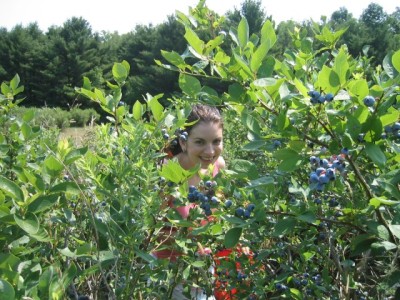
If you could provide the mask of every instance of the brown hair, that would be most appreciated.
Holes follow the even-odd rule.
[[[186,131],[189,136],[192,129],[196,127],[200,122],[210,123],[217,123],[223,129],[223,119],[221,114],[219,110],[215,107],[207,105],[199,104],[193,105],[190,113],[187,118],[186,123],[192,124],[187,126],[179,133],[178,133],[176,138],[170,142],[168,146],[166,147],[166,151],[170,156],[174,156],[182,152],[182,149],[179,143],[180,134]]]

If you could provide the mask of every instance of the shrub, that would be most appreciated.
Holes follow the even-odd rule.
[[[400,274],[397,269],[400,232],[399,112],[400,50],[387,55],[381,68],[375,69],[369,79],[360,68],[360,58],[352,58],[344,45],[338,49],[334,46],[343,32],[332,32],[324,25],[314,24],[315,36],[323,46],[315,50],[312,39],[293,33],[295,49],[288,49],[282,61],[267,54],[277,39],[272,24],[267,20],[258,36],[249,36],[247,20],[243,19],[231,30],[232,44],[221,48],[228,41],[222,33],[203,41],[195,32],[212,29],[224,20],[206,21],[207,7],[193,12],[191,23],[185,15],[179,15],[192,56],[163,51],[165,62],[157,61],[158,65],[179,72],[179,84],[184,94],[167,109],[160,104],[161,95],[147,95],[144,104],[138,101],[131,107],[121,104],[122,90],[131,66],[125,61],[115,63],[112,72],[114,81],[106,83],[110,91],[91,86],[86,77],[84,88],[77,88],[78,93],[97,103],[111,122],[97,127],[97,144],[92,147],[75,148],[63,139],[59,142],[41,139],[41,128],[32,124],[33,114],[26,111],[21,118],[9,118],[8,112],[20,102],[15,98],[21,90],[18,76],[2,85],[0,125],[8,122],[10,130],[0,135],[0,220],[4,226],[0,227],[1,285],[9,299],[26,297],[52,299],[89,295],[93,298],[138,299],[169,298],[176,283],[185,281],[187,286],[200,286],[210,296],[217,280],[222,293],[235,288],[240,298],[344,299],[398,297]],[[219,207],[204,226],[197,226],[205,218],[203,197],[194,197],[186,182],[195,170],[183,170],[178,163],[161,164],[165,132],[170,138],[186,122],[185,116],[193,101],[217,105],[224,108],[228,130],[226,147],[229,168],[214,178],[204,177],[199,193],[214,197],[212,204]],[[154,258],[151,253],[159,247],[160,230],[167,224],[176,228],[175,248],[184,255],[176,262]],[[177,205],[197,201],[199,208],[192,210],[188,219],[183,220],[164,204],[172,195]],[[234,249],[226,259],[196,256],[200,244],[210,248],[213,255],[223,248]],[[200,81],[204,77],[229,83],[227,90],[221,95]],[[242,246],[249,246],[252,254],[244,255],[240,250]],[[213,275],[207,270],[218,261],[217,273]]]

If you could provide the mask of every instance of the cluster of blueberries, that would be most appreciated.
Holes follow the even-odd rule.
[[[400,122],[396,122],[392,125],[385,126],[384,131],[384,133],[382,133],[382,138],[387,138],[390,136],[392,136],[396,138],[400,138]]]
[[[326,102],[330,102],[333,101],[334,97],[335,96],[331,93],[328,93],[324,95],[323,96],[320,92],[313,90],[308,92],[308,95],[311,97],[310,102],[314,105],[318,104],[322,104]]]
[[[220,202],[218,198],[214,194],[214,189],[217,185],[218,184],[214,181],[209,180],[205,182],[205,189],[202,193],[198,188],[194,186],[190,186],[189,188],[189,192],[187,197],[189,202],[192,203],[199,203],[200,208],[204,211],[205,215],[210,216],[212,213],[211,209],[216,207],[218,206]]]
[[[343,148],[339,155],[332,155],[331,157],[322,159],[314,155],[310,157],[310,162],[312,170],[310,174],[309,179],[310,183],[319,191],[323,191],[325,185],[331,181],[334,181],[336,178],[336,173],[344,174],[346,166],[345,159],[349,152],[347,148]]]
[[[215,188],[218,184],[214,181],[209,180],[205,182],[203,191],[194,186],[189,186],[189,192],[187,198],[190,203],[198,203],[200,208],[202,209],[206,216],[210,216],[212,213],[212,208],[216,208],[220,204],[220,200],[218,198],[215,194]],[[253,203],[249,203],[246,207],[239,207],[235,209],[235,216],[243,218],[250,218],[252,211],[255,209],[255,205]],[[225,208],[229,209],[233,204],[232,200],[228,199],[224,203]]]
[[[175,136],[179,138],[180,140],[187,141],[188,135],[188,133],[182,129],[177,129],[175,132]],[[168,133],[167,129],[163,128],[161,131],[164,140],[166,140],[166,141],[170,139],[170,135]],[[175,139],[170,143],[177,143],[177,140]]]

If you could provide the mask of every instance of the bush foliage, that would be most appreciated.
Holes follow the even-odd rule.
[[[33,114],[29,110],[21,117],[11,118],[21,91],[18,75],[1,86],[0,124],[11,124],[0,134],[0,233],[0,292],[9,299],[65,299],[87,295],[94,299],[158,299],[169,298],[176,283],[185,281],[187,287],[199,286],[211,295],[216,280],[227,290],[237,289],[237,299],[389,299],[399,296],[400,183],[399,150],[400,50],[388,54],[380,66],[372,71],[365,63],[366,57],[353,58],[344,45],[337,48],[336,43],[343,32],[334,32],[315,23],[315,38],[303,37],[300,30],[291,33],[296,50],[287,51],[282,61],[268,54],[277,40],[273,25],[267,20],[258,35],[250,35],[246,18],[228,33],[213,34],[220,19],[212,24],[204,21],[209,9],[203,7],[189,16],[177,14],[184,27],[189,50],[183,54],[163,51],[164,62],[156,61],[159,66],[178,72],[182,96],[170,100],[171,106],[164,107],[159,103],[164,95],[148,95],[143,103],[138,101],[131,107],[124,104],[122,89],[130,72],[130,65],[124,61],[113,64],[113,78],[105,88],[93,86],[87,78],[76,92],[97,103],[109,116],[109,123],[98,126],[95,147],[76,148],[68,142],[44,137],[42,128],[33,123]],[[186,221],[163,204],[172,194],[177,204],[190,202],[190,190],[186,182],[191,173],[172,161],[161,167],[164,129],[172,137],[183,124],[193,102],[201,102],[221,107],[226,119],[225,137],[228,168],[214,178],[204,177],[200,192],[214,195],[219,203],[212,220],[203,226],[198,225],[205,217],[201,209],[194,209]],[[160,247],[159,233],[166,223],[177,228],[175,248],[184,254],[176,263],[155,258],[150,254]],[[197,257],[199,243],[215,252],[221,249],[249,246],[253,254],[247,257],[236,250],[218,266],[215,275],[207,271],[215,263],[212,256]],[[221,94],[202,82],[225,81],[227,88]],[[196,33],[211,30],[210,39],[204,40]],[[224,45],[226,34],[230,35],[233,44]],[[363,101],[370,95],[376,101]],[[321,47],[314,49],[314,40]]]

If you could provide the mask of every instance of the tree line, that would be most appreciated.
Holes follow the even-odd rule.
[[[154,61],[162,60],[161,50],[174,51],[183,55],[192,55],[186,50],[187,42],[181,38],[184,34],[184,26],[171,14],[164,23],[157,25],[136,25],[131,32],[124,34],[103,31],[94,33],[89,23],[84,18],[72,17],[61,26],[52,26],[45,33],[40,30],[37,23],[32,23],[25,27],[18,25],[9,31],[5,28],[0,28],[0,82],[9,81],[15,74],[19,75],[25,88],[25,106],[44,107],[60,107],[66,109],[74,107],[91,108],[93,104],[76,95],[75,88],[83,85],[82,76],[88,77],[94,86],[99,86],[112,78],[111,70],[114,62],[125,60],[131,65],[131,75],[127,80],[124,92],[124,102],[128,104],[143,100],[146,94],[156,95],[162,93],[165,99],[172,99],[180,91],[177,78],[178,74],[159,67]],[[334,31],[346,30],[344,34],[336,43],[347,45],[350,54],[356,57],[366,54],[365,68],[381,64],[385,54],[400,48],[400,6],[391,14],[386,13],[380,5],[372,3],[366,7],[358,20],[344,7],[334,11],[330,17],[321,16],[318,21],[308,20],[300,23],[290,20],[277,24],[262,6],[260,0],[244,0],[239,8],[231,9],[223,17],[214,13],[207,15],[209,22],[216,22],[225,18],[215,35],[223,33],[230,39],[229,30],[240,22],[242,16],[248,20],[250,34],[260,31],[262,24],[268,19],[275,23],[278,40],[270,53],[279,58],[290,54],[296,40],[292,37],[312,35],[318,37],[319,24],[324,24]],[[215,89],[223,91],[223,83],[217,82]],[[197,8],[199,14],[205,1],[201,0]]]

